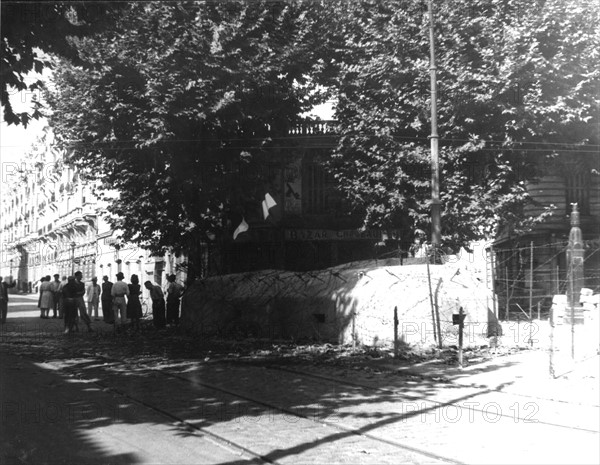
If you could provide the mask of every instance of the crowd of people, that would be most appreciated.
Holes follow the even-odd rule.
[[[99,312],[101,307],[102,319],[105,323],[114,325],[119,330],[129,324],[132,330],[139,330],[143,314],[141,297],[142,291],[138,275],[132,274],[129,285],[124,282],[124,275],[120,272],[116,274],[116,282],[111,282],[108,276],[104,276],[102,285],[98,284],[96,276],[87,285],[82,281],[83,273],[79,271],[69,277],[54,274],[54,281],[49,275],[42,278],[39,288],[38,306],[40,310],[40,318],[64,318],[65,334],[78,330],[79,320],[86,324],[88,332],[92,332],[92,318],[96,321],[100,321]],[[168,325],[179,325],[179,315],[180,299],[183,294],[183,286],[176,282],[176,277],[173,273],[167,277],[166,300],[165,306],[165,293],[161,287],[147,280],[143,285],[149,292],[152,304],[153,325],[160,330]]]

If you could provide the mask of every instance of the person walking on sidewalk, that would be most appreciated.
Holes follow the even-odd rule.
[[[4,324],[6,323],[7,314],[8,306],[8,289],[16,286],[16,280],[13,280],[11,284],[4,280],[4,278],[0,277],[0,303],[1,323]]]
[[[153,322],[154,326],[158,329],[162,329],[166,327],[165,310],[165,306],[164,293],[159,285],[153,285],[151,281],[147,281],[143,284],[150,292],[150,296],[152,300],[152,306]]]
[[[51,280],[49,275],[42,278],[40,287],[39,288],[40,291],[39,306],[41,313],[40,318],[49,318],[49,309],[54,307],[53,298],[53,294]]]
[[[75,280],[75,285],[77,289],[76,295],[78,308],[80,317],[87,327],[88,332],[92,332],[91,321],[88,315],[85,303],[84,297],[86,292],[85,289],[85,285],[82,281],[82,277],[83,275],[81,271],[77,271],[74,276]]]
[[[87,296],[88,308],[90,319],[92,316],[92,309],[94,314],[93,316],[96,321],[100,320],[98,316],[100,293],[101,295],[101,289],[100,285],[98,285],[96,277],[93,277],[91,284],[87,288]]]
[[[54,274],[54,281],[51,282],[51,288],[53,295],[53,308],[52,306],[53,314],[53,318],[57,318],[59,313],[59,301],[60,299],[59,290],[61,283],[59,279],[60,275],[58,274]]]
[[[103,319],[106,323],[110,324],[114,324],[114,315],[113,300],[111,292],[113,284],[106,275],[103,278],[101,298],[102,303],[102,307]]]
[[[167,277],[169,283],[167,287],[166,316],[166,324],[168,325],[173,324],[178,325],[179,321],[179,314],[180,300],[182,293],[183,289],[181,285],[176,282],[176,274],[172,274]]]
[[[131,277],[131,284],[128,285],[129,291],[129,296],[127,304],[127,317],[131,319],[132,325],[133,330],[140,330],[140,320],[143,314],[140,299],[141,291],[141,287],[139,283],[139,277],[134,273]]]
[[[120,324],[125,326],[127,319],[127,314],[126,316],[127,306],[125,296],[129,296],[130,294],[128,286],[123,280],[125,275],[121,272],[116,273],[117,282],[112,285],[111,294],[113,298],[114,314],[114,321],[115,325],[118,325],[119,315],[120,312]]]

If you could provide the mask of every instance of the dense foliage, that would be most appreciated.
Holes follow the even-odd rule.
[[[36,0],[0,2],[1,33],[0,60],[2,71],[0,85],[0,99],[3,109],[3,116],[7,124],[21,124],[26,127],[31,119],[39,119],[42,115],[41,102],[37,99],[32,99],[31,113],[27,111],[15,113],[9,97],[20,92],[37,92],[44,84],[39,78],[31,78],[32,73],[41,73],[45,68],[52,67],[52,56],[60,56],[78,62],[78,55],[69,38],[90,35],[106,27],[124,4],[117,2],[90,1],[72,2],[47,2]]]
[[[541,155],[570,156],[581,144],[598,144],[598,90],[600,86],[598,13],[600,9],[598,2],[550,0],[544,2],[479,0],[468,1],[447,0],[434,2],[438,89],[438,116],[440,141],[443,244],[456,247],[477,238],[494,234],[507,223],[518,232],[544,219],[523,217],[523,207],[529,200],[523,181],[537,174],[523,168]],[[366,210],[366,225],[398,225],[429,230],[430,177],[429,153],[430,117],[429,48],[427,4],[407,0],[351,3],[345,13],[345,21],[338,23],[344,46],[337,86],[339,101],[337,115],[341,136],[332,167],[343,189],[352,199],[356,207]]]
[[[112,226],[123,231],[123,239],[137,242],[159,253],[168,248],[199,258],[198,244],[231,234],[250,204],[265,194],[266,173],[256,168],[270,160],[301,113],[331,94],[337,97],[336,115],[340,137],[330,166],[340,186],[368,226],[429,230],[430,195],[429,142],[429,41],[426,3],[409,0],[366,1],[356,2],[132,2],[123,7],[117,17],[93,34],[69,39],[69,47],[77,52],[75,60],[64,60],[57,69],[51,98],[52,126],[72,162],[86,175],[121,195],[109,205]],[[547,156],[568,156],[584,144],[598,144],[598,3],[555,0],[532,2],[525,0],[435,1],[435,29],[439,87],[439,118],[443,244],[452,248],[495,233],[508,223],[516,232],[544,219],[523,216],[523,207],[529,200],[524,180],[537,174],[524,169],[530,161]]]
[[[323,46],[318,28],[328,23],[313,3],[275,4],[270,2],[160,3],[131,3],[110,31],[77,41],[79,56],[88,68],[78,67],[65,62],[57,69],[51,103],[54,111],[51,122],[70,159],[87,177],[101,180],[104,188],[115,189],[121,195],[108,206],[113,227],[123,231],[123,239],[140,243],[158,253],[168,248],[198,256],[198,243],[232,233],[232,221],[240,222],[245,204],[266,193],[260,188],[267,178],[256,166],[276,150],[279,141],[299,116],[321,98],[310,78],[317,70],[324,72],[325,65],[318,55]]]

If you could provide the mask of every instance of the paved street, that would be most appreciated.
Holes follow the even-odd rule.
[[[95,321],[95,332],[64,336],[60,320],[40,320],[34,296],[11,296],[8,320],[0,336],[1,464],[76,464],[248,463],[520,463],[600,463],[597,357],[581,364],[570,376],[553,381],[547,377],[546,353],[532,352],[499,358],[464,370],[432,364],[401,365],[389,360],[341,361],[337,364],[320,364],[306,358],[234,353],[170,330],[156,332],[148,327],[140,334],[113,333],[112,327]]]

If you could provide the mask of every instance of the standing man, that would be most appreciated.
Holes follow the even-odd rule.
[[[97,277],[93,277],[91,284],[87,288],[87,297],[89,316],[92,317],[92,309],[94,312],[94,316],[95,322],[99,320],[98,316],[100,293],[101,295],[101,288],[97,281]]]
[[[63,290],[67,283],[68,283],[67,276],[63,276],[60,284],[58,288],[58,299],[59,303],[58,307],[59,315],[60,318],[64,318],[64,299]]]
[[[76,294],[77,304],[79,312],[80,317],[87,327],[89,332],[93,331],[91,327],[91,321],[89,317],[87,312],[85,303],[84,298],[86,292],[85,289],[85,285],[82,281],[82,276],[83,276],[81,271],[77,271],[74,275],[75,279],[75,283],[77,291]]]
[[[1,321],[1,325],[6,323],[8,304],[8,288],[16,287],[16,282],[14,279],[10,285],[0,277],[0,303]]]
[[[53,275],[54,279],[51,283],[51,289],[53,293],[53,318],[57,318],[59,313],[59,296],[60,298],[59,290],[61,286],[61,281],[59,280],[60,276],[59,274]]]
[[[120,311],[120,324],[125,325],[127,320],[126,309],[127,309],[127,305],[125,297],[130,295],[129,286],[123,281],[124,277],[122,272],[116,273],[117,282],[112,285],[111,294],[113,298],[114,312],[114,322],[116,326],[118,324],[119,314]]]
[[[78,330],[77,318],[78,304],[77,291],[78,293],[77,285],[73,276],[69,276],[66,284],[62,286],[61,295],[62,293],[62,312],[64,316],[64,320],[65,334]]]
[[[102,308],[103,318],[106,323],[110,324],[114,324],[114,313],[112,296],[111,292],[113,284],[106,275],[103,278],[101,299],[102,303]]]
[[[152,300],[152,304],[153,322],[154,326],[158,329],[162,329],[166,327],[165,312],[165,308],[164,293],[159,285],[153,285],[151,281],[147,281],[143,284],[150,292],[150,296]]]
[[[176,274],[172,274],[167,277],[168,282],[167,289],[166,316],[166,323],[178,325],[179,321],[179,315],[180,299],[182,294],[183,288],[180,284],[176,282]]]

